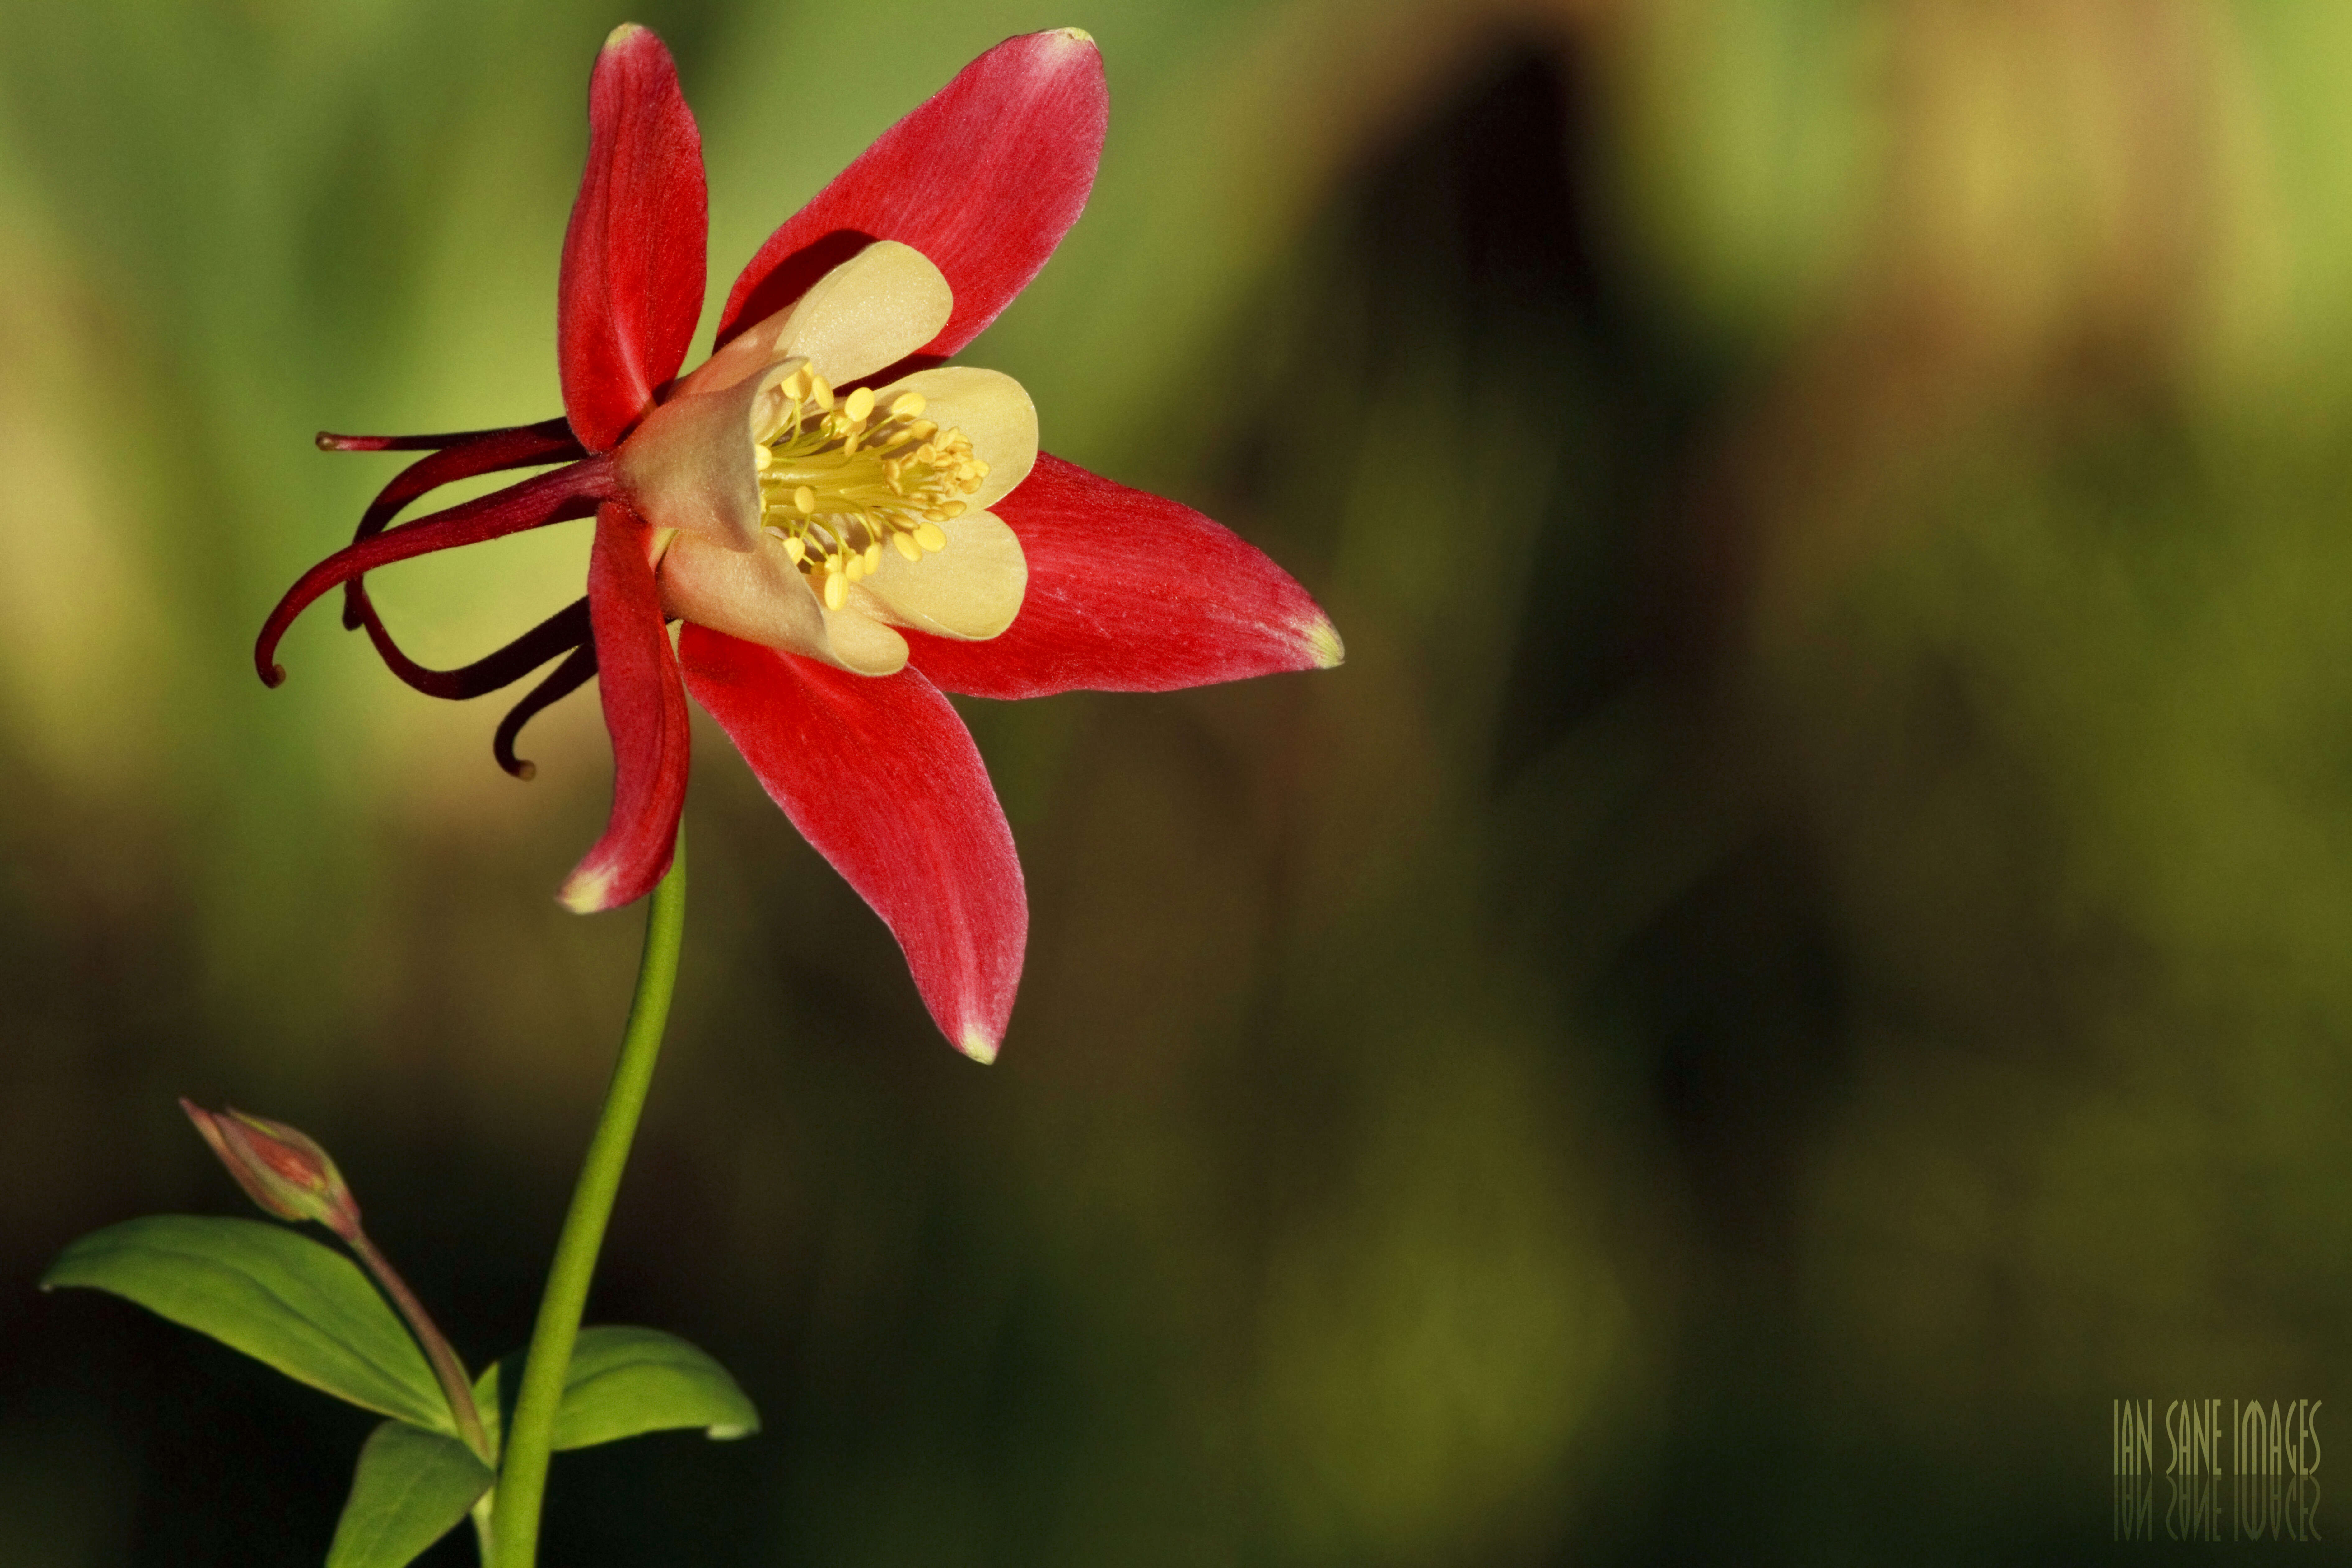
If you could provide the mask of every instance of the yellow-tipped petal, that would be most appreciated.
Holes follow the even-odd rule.
[[[610,870],[592,873],[575,874],[558,890],[558,901],[572,912],[584,914],[600,912],[607,907],[614,878]]]
[[[1343,643],[1334,626],[1328,617],[1320,617],[1304,631],[1305,639],[1319,668],[1337,668],[1344,662],[1345,651]]]

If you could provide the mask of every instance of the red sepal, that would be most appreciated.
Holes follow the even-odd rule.
[[[688,780],[690,748],[689,720],[648,553],[653,531],[623,504],[610,501],[599,509],[587,582],[600,695],[614,755],[614,805],[605,833],[576,867],[558,896],[566,906],[582,914],[618,907],[649,892],[671,865]]]
[[[765,243],[737,279],[719,320],[717,343],[793,302],[825,272],[875,239],[898,240],[925,254],[944,274],[953,292],[953,315],[922,353],[942,357],[956,353],[988,325],[1035,275],[1082,210],[1095,176],[1108,122],[1108,94],[1099,53],[1091,39],[1072,28],[1014,37],[986,52],[884,134]]]
[[[590,92],[591,144],[582,185],[565,236],[559,289],[559,363],[566,413],[579,441],[592,452],[608,451],[652,405],[655,389],[672,378],[683,363],[700,310],[706,278],[707,193],[698,132],[680,93],[672,59],[657,37],[642,27],[626,24],[610,35],[594,68]]]
[[[1027,914],[1023,879],[1012,836],[976,748],[959,717],[938,689],[912,669],[881,679],[860,677],[689,624],[681,635],[681,659],[688,689],[725,729],[764,787],[804,837],[876,910],[898,938],[925,1004],[950,1041],[978,1060],[992,1059],[1011,1011],[1025,945]]]
[[[1028,564],[1027,594],[1010,628],[993,639],[966,643],[903,629],[913,664],[946,690],[987,698],[1021,699],[1075,689],[1160,691],[1337,663],[1340,647],[1328,618],[1302,587],[1262,552],[1215,521],[1175,501],[1115,483],[1042,452],[1027,479],[991,509],[1015,531]]]

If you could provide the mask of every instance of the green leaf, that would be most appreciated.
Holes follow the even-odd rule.
[[[700,1427],[713,1439],[737,1439],[760,1430],[758,1412],[730,1373],[709,1354],[677,1336],[641,1327],[603,1326],[583,1328],[578,1335],[555,1421],[551,1447],[557,1450],[582,1448],[658,1430]],[[503,1412],[519,1390],[523,1357],[517,1353],[486,1371],[476,1384],[477,1402],[495,1446],[502,1442]]]
[[[356,1264],[329,1247],[278,1226],[247,1219],[164,1215],[135,1218],[72,1242],[40,1281],[43,1288],[89,1287],[112,1292],[265,1363],[290,1377],[370,1410],[441,1433],[456,1431],[444,1397],[414,1339]]]
[[[327,1560],[327,1568],[404,1568],[460,1521],[492,1485],[493,1475],[459,1440],[388,1421],[374,1430],[361,1452],[350,1496],[340,1519]]]

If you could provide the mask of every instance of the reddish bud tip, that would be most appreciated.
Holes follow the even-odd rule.
[[[347,1238],[359,1232],[360,1212],[331,1159],[317,1142],[289,1125],[229,1109],[210,1112],[182,1098],[181,1107],[229,1173],[259,1207],[278,1217],[297,1221],[315,1220]]]

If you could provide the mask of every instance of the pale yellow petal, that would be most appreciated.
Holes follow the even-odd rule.
[[[827,637],[827,647],[816,656],[854,673],[877,677],[898,673],[908,662],[908,646],[897,631],[871,616],[856,603],[857,589],[851,589],[851,602],[840,611],[820,607]]]
[[[1034,404],[1017,381],[1001,373],[978,367],[950,366],[917,373],[877,392],[877,402],[885,406],[904,391],[917,392],[927,401],[922,418],[936,422],[942,432],[960,427],[971,443],[974,456],[990,466],[977,493],[961,497],[968,508],[990,507],[1026,478],[1034,462],[1038,447],[1038,426]]]
[[[794,367],[792,361],[768,366],[762,374],[713,392],[680,392],[648,414],[614,452],[614,476],[622,496],[648,523],[704,537],[732,550],[751,552],[760,541],[757,442],[773,430],[782,414],[777,384]]]
[[[811,360],[824,378],[835,384],[869,375],[925,346],[944,326],[952,312],[952,290],[936,267],[918,251],[897,241],[875,242],[822,277],[799,300],[743,330],[687,378],[686,388],[696,393],[716,391],[737,383],[775,360],[796,355]]]
[[[767,358],[804,357],[835,386],[867,376],[925,347],[945,325],[952,312],[952,289],[936,266],[916,249],[893,240],[875,242],[821,278],[799,301],[741,335],[765,342]]]
[[[805,577],[793,565],[780,545],[763,542],[761,549],[747,553],[730,552],[692,535],[680,535],[662,560],[659,577],[665,611],[706,627],[866,676],[896,674],[908,661],[906,640],[854,603],[838,611],[824,608]]]
[[[939,526],[948,540],[943,550],[913,562],[887,557],[880,571],[851,590],[849,601],[894,624],[962,640],[982,640],[998,636],[1013,623],[1025,595],[1027,571],[1024,554],[1013,531],[992,512],[975,510]]]
[[[779,548],[766,543],[749,552],[728,552],[695,535],[680,534],[662,559],[658,577],[665,610],[688,621],[762,645],[824,658],[827,632],[817,604],[800,573]]]

